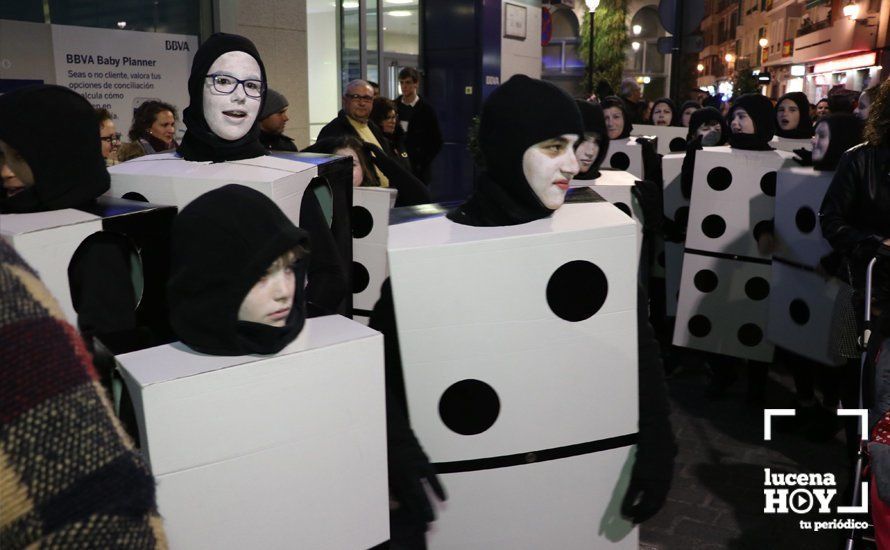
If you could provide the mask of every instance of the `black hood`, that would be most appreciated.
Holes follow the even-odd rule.
[[[200,47],[195,54],[188,82],[190,104],[183,112],[183,120],[187,129],[178,151],[184,159],[191,161],[209,161],[216,162],[238,160],[266,155],[267,151],[259,141],[260,129],[260,121],[259,114],[248,132],[238,140],[231,141],[220,138],[210,130],[203,113],[203,93],[209,69],[216,59],[227,52],[240,51],[252,56],[259,65],[263,82],[267,82],[264,65],[254,44],[243,36],[221,33],[212,34]],[[266,97],[264,92],[258,113],[262,112]]]
[[[168,286],[171,325],[179,338],[196,351],[216,355],[270,354],[280,351],[299,334],[305,319],[304,283],[306,258],[301,256],[295,267],[297,278],[296,293],[290,315],[284,328],[238,320],[238,311],[245,296],[275,260],[288,251],[300,248],[308,251],[308,234],[292,224],[279,208],[266,195],[245,186],[230,184],[204,194],[187,205],[174,220],[172,235],[171,275]]]
[[[686,100],[681,106],[679,110],[679,119],[678,126],[682,126],[682,116],[685,111],[689,108],[693,108],[694,110],[698,110],[702,108],[702,106],[699,102],[692,100]]]
[[[544,206],[531,188],[524,174],[522,159],[527,149],[540,142],[567,134],[574,134],[581,138],[584,130],[580,114],[574,100],[553,84],[517,74],[500,86],[490,95],[483,106],[477,140],[486,166],[477,182],[473,195],[462,205],[448,215],[453,221],[467,225],[491,226],[520,224],[550,216],[553,211]]]
[[[773,107],[771,101],[763,95],[751,93],[740,96],[734,103],[726,118],[731,122],[734,111],[742,107],[753,121],[755,134],[731,134],[729,141],[731,147],[746,150],[773,150],[769,143],[775,135],[775,119]]]
[[[109,189],[110,179],[101,151],[98,122],[93,107],[84,97],[64,87],[52,85],[40,85],[16,90],[0,97],[0,139],[18,152],[28,164],[34,176],[34,184],[10,198],[0,190],[0,212],[9,213],[37,212],[85,206]]]
[[[670,98],[664,97],[658,99],[653,103],[649,118],[648,124],[655,125],[653,115],[656,105],[665,104],[670,108],[672,113],[670,126],[680,126],[681,112],[678,111],[674,102]]]
[[[609,144],[603,111],[601,106],[597,104],[582,100],[576,100],[576,104],[578,105],[582,118],[585,134],[593,133],[596,134],[595,140],[599,148],[598,154],[592,165],[586,172],[577,174],[574,179],[579,180],[590,180],[595,179],[600,176],[599,168],[607,155]]]
[[[729,128],[723,115],[714,107],[702,107],[694,112],[691,117],[686,141],[690,142],[695,139],[696,133],[700,126],[707,122],[719,122],[721,129],[721,138],[717,145],[724,145],[729,139]]]
[[[813,133],[813,123],[810,117],[809,108],[809,101],[806,95],[802,92],[790,92],[780,97],[776,103],[775,109],[776,129],[776,133],[779,137],[797,139],[806,139],[812,137]],[[778,123],[778,109],[781,102],[786,99],[793,101],[797,106],[800,113],[799,122],[797,128],[787,131],[782,130]]]
[[[616,96],[610,96],[602,100],[600,104],[604,112],[607,108],[616,107],[622,111],[624,119],[624,125],[622,133],[615,139],[627,139],[632,131],[633,127],[628,109],[624,100]]]
[[[835,171],[842,154],[850,148],[862,142],[862,136],[864,129],[864,122],[856,116],[848,113],[841,113],[837,114],[830,114],[820,119],[817,124],[828,123],[830,134],[829,147],[822,159],[813,163],[814,169],[822,171]]]

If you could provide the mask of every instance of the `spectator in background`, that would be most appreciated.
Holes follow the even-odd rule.
[[[864,121],[868,120],[871,105],[876,99],[878,95],[879,86],[873,86],[862,91],[859,98],[858,104],[854,112],[857,117]]]
[[[377,97],[374,101],[370,117],[370,120],[380,127],[392,150],[395,156],[402,164],[406,169],[411,170],[411,166],[409,160],[405,143],[405,132],[398,123],[397,107],[393,101],[387,98]]]
[[[117,153],[120,144],[121,133],[117,132],[113,120],[113,116],[106,108],[96,108],[96,115],[98,120],[102,154],[107,166],[118,164]]]
[[[179,145],[175,139],[177,113],[175,107],[167,103],[153,100],[144,103],[135,110],[132,124],[128,136],[133,143],[138,143],[142,148],[145,154],[150,154],[175,150]]]
[[[380,97],[380,87],[378,83],[370,80],[369,79],[368,83],[371,87],[373,90],[373,94],[375,99],[379,97]]]
[[[418,95],[420,74],[415,68],[407,67],[401,70],[399,74],[399,82],[402,93],[396,100],[399,123],[406,134],[405,142],[407,151],[414,175],[426,184],[430,184],[432,162],[441,149],[443,140],[435,110]]]
[[[816,113],[814,119],[815,120],[829,114],[829,103],[828,98],[823,98],[818,101],[815,106],[815,111]]]
[[[641,89],[639,85],[634,78],[629,77],[623,79],[620,84],[619,93],[620,98],[625,102],[626,108],[629,117],[628,124],[643,124],[646,118],[645,113],[647,102],[643,100]]]
[[[260,132],[259,139],[265,148],[269,150],[297,152],[298,150],[293,139],[283,134],[288,119],[287,112],[289,104],[286,98],[280,93],[268,87],[266,91],[266,98],[259,116],[260,124]]]

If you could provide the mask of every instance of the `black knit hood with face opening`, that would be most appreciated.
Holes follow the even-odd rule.
[[[832,171],[836,169],[842,155],[847,150],[863,141],[864,122],[855,115],[844,113],[830,114],[820,119],[817,124],[828,124],[830,134],[829,139],[829,147],[821,160],[812,162],[814,169],[822,171]]]
[[[482,226],[516,225],[547,217],[553,212],[543,204],[531,188],[523,171],[523,155],[532,145],[571,133],[581,138],[584,130],[580,114],[574,100],[553,84],[518,74],[500,86],[490,95],[483,106],[478,136],[478,141],[486,166],[477,180],[473,195],[463,204],[448,214],[449,219],[465,225]]]
[[[775,117],[772,103],[768,98],[760,94],[746,94],[739,97],[734,103],[727,116],[727,120],[731,123],[734,112],[738,109],[744,109],[752,120],[754,125],[755,133],[751,134],[731,133],[729,141],[731,147],[744,150],[773,150],[769,143],[775,135]]]
[[[654,112],[657,105],[662,104],[667,105],[671,111],[671,121],[669,126],[681,126],[681,120],[682,112],[679,112],[674,101],[666,97],[656,99],[650,112],[648,124],[655,125],[654,118]]]
[[[308,234],[295,226],[266,195],[245,186],[230,184],[204,194],[187,205],[175,219],[172,232],[171,276],[168,284],[171,324],[178,338],[195,350],[213,355],[276,354],[297,337],[305,321],[305,299],[304,292],[306,256],[301,252],[309,250]],[[238,320],[238,312],[244,298],[277,258],[292,250],[298,251],[298,260],[295,265],[296,287],[292,308],[284,328]]]
[[[40,85],[20,89],[0,96],[0,139],[20,154],[33,173],[35,183],[10,198],[0,189],[0,213],[29,213],[87,206],[96,198],[109,189],[110,179],[101,151],[98,122],[92,105],[81,95],[64,87],[52,85]]]
[[[593,180],[600,176],[599,168],[604,161],[607,155],[609,144],[602,106],[587,101],[579,100],[575,100],[578,106],[583,120],[585,135],[590,134],[595,134],[595,140],[599,148],[598,154],[590,168],[585,172],[579,174],[573,179],[580,180]]]
[[[710,107],[704,107],[695,111],[691,116],[687,136],[687,142],[691,142],[696,138],[696,134],[698,130],[703,124],[715,122],[719,123],[721,132],[720,141],[714,145],[723,145],[728,142],[730,133],[729,128],[724,117],[716,108]]]
[[[602,100],[600,104],[603,110],[614,107],[619,109],[622,112],[624,120],[624,124],[622,132],[616,139],[627,139],[634,128],[630,118],[626,103],[620,98],[616,96],[609,96]]]
[[[189,105],[183,112],[183,121],[188,128],[177,151],[185,160],[218,162],[238,160],[257,157],[268,153],[259,140],[260,132],[260,117],[265,99],[264,91],[257,117],[248,132],[239,139],[232,141],[226,140],[213,133],[204,117],[203,104],[203,94],[209,69],[220,56],[228,52],[239,51],[246,53],[256,60],[260,68],[262,81],[267,82],[264,65],[254,44],[247,38],[233,34],[215,33],[201,45],[195,54],[190,75],[188,81]]]
[[[790,92],[780,97],[776,103],[775,107],[776,133],[779,137],[795,139],[806,139],[812,137],[813,133],[813,122],[811,119],[809,109],[809,101],[806,95],[802,92]],[[796,128],[788,131],[782,130],[778,123],[779,107],[783,101],[787,99],[793,101],[798,108],[800,113],[799,122]]]

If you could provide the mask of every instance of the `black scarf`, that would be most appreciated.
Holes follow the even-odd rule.
[[[769,143],[775,135],[775,120],[772,103],[764,95],[751,93],[740,96],[735,102],[729,112],[728,118],[731,122],[735,110],[741,108],[745,110],[754,123],[755,134],[732,133],[729,139],[730,146],[737,149],[746,150],[756,150],[760,151],[773,150]]]
[[[864,122],[854,115],[846,113],[825,115],[817,124],[828,123],[830,134],[829,147],[822,159],[813,163],[814,169],[822,171],[832,171],[836,169],[842,155],[845,151],[861,142],[864,129]]]
[[[607,155],[609,143],[603,111],[600,105],[581,100],[575,100],[578,106],[582,116],[585,134],[592,133],[596,135],[595,139],[599,148],[598,155],[589,169],[585,172],[577,174],[574,179],[579,180],[593,180],[600,176],[599,168]]]
[[[253,43],[245,37],[217,32],[201,45],[195,55],[188,83],[190,101],[189,105],[183,112],[183,119],[187,129],[178,151],[185,160],[221,162],[258,157],[268,153],[259,141],[260,127],[259,114],[248,132],[238,140],[231,141],[220,138],[210,130],[203,113],[203,90],[207,81],[206,77],[211,66],[221,55],[233,51],[242,51],[253,57],[259,65],[263,82],[267,82],[263,63]],[[260,107],[261,113],[265,97],[265,91]]]
[[[687,136],[687,142],[691,142],[695,140],[698,129],[707,122],[717,122],[720,124],[721,136],[720,141],[715,145],[724,145],[729,139],[729,128],[723,115],[715,107],[704,107],[695,111],[691,116]]]
[[[601,106],[604,112],[607,108],[616,107],[622,111],[624,120],[624,126],[621,134],[615,139],[627,139],[632,131],[633,127],[626,104],[622,99],[616,96],[611,96],[601,100]]]
[[[101,151],[96,115],[90,103],[80,95],[66,88],[53,85],[40,85],[16,90],[0,97],[0,139],[18,152],[28,164],[34,176],[34,184],[10,198],[0,190],[0,212],[9,213],[37,212],[85,206],[109,189],[110,180]]]
[[[516,75],[496,89],[489,97],[483,106],[478,136],[479,143],[486,167],[477,180],[473,195],[462,205],[448,214],[449,219],[465,225],[482,226],[521,224],[550,216],[554,212],[542,204],[529,185],[524,173],[522,160],[525,152],[531,146],[546,140],[568,134],[583,136],[583,125],[577,105],[565,92],[548,82],[532,79],[524,75]]]
[[[308,234],[294,226],[276,205],[262,193],[242,185],[230,184],[204,194],[187,205],[175,219],[172,232],[171,276],[168,285],[171,325],[179,338],[196,351],[216,355],[270,354],[279,352],[299,334],[305,321],[305,301],[304,290],[306,257],[299,259],[295,265],[296,293],[289,318],[283,328],[238,320],[238,311],[245,296],[275,260],[288,251],[300,247],[308,250]]]
[[[813,133],[813,125],[810,117],[809,108],[809,102],[807,96],[802,92],[790,92],[780,97],[777,102],[775,107],[776,133],[779,137],[795,139],[806,139],[812,137]],[[797,106],[800,113],[799,122],[796,128],[788,131],[782,130],[778,123],[778,109],[784,99],[792,100]]]
[[[651,125],[655,125],[653,116],[656,106],[660,104],[665,104],[671,109],[671,121],[669,126],[681,126],[681,120],[682,112],[678,112],[675,103],[670,98],[664,97],[656,100],[653,104],[650,112],[649,119],[647,123]]]

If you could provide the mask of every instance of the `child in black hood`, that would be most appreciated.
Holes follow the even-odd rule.
[[[14,194],[0,190],[0,213],[27,213],[88,206],[99,196],[109,189],[110,177],[106,169],[95,120],[95,111],[88,101],[80,95],[64,87],[52,85],[41,85],[20,89],[0,96],[0,145],[10,167],[26,187]]]
[[[863,138],[864,122],[854,115],[845,113],[831,114],[820,119],[815,126],[815,134],[813,138],[813,148],[811,154],[814,169],[821,171],[832,171],[836,170],[841,157],[845,151],[862,142]]]
[[[550,216],[562,203],[569,182],[579,169],[572,149],[584,132],[581,116],[575,102],[563,91],[552,84],[517,74],[496,89],[485,102],[482,112],[478,138],[485,165],[477,181],[473,195],[463,204],[448,214],[448,218],[463,225],[484,226],[500,226],[521,224]],[[553,141],[555,165],[550,173],[533,174],[525,167],[527,154]],[[530,166],[533,170],[544,169],[544,163],[536,162]],[[528,109],[529,101],[534,101],[535,109]]]
[[[584,128],[584,139],[577,145],[576,154],[581,171],[573,179],[580,180],[593,180],[600,176],[599,168],[607,155],[609,143],[603,110],[600,105],[582,100],[576,100],[579,109],[582,117]]]
[[[677,111],[675,103],[670,98],[664,97],[656,100],[653,104],[648,124],[666,126],[680,126],[680,115]]]
[[[214,355],[270,354],[278,352],[297,337],[303,326],[305,318],[304,281],[309,242],[307,233],[293,225],[279,208],[266,195],[245,186],[230,184],[204,194],[187,205],[174,220],[172,243],[171,276],[168,284],[171,324],[178,337],[196,351]]]
[[[268,154],[259,139],[260,134],[259,115],[265,100],[266,84],[266,75],[263,63],[253,43],[245,37],[217,32],[201,45],[195,54],[188,82],[190,104],[183,112],[183,121],[188,127],[178,151],[185,160],[221,162],[252,158]]]
[[[779,137],[797,139],[806,139],[813,136],[813,126],[810,115],[808,97],[802,92],[790,92],[780,97],[775,105],[776,133]]]
[[[727,116],[732,134],[729,139],[730,146],[737,149],[766,151],[773,149],[769,144],[775,134],[775,118],[772,105],[769,99],[760,94],[746,94],[739,97],[734,103]]]

